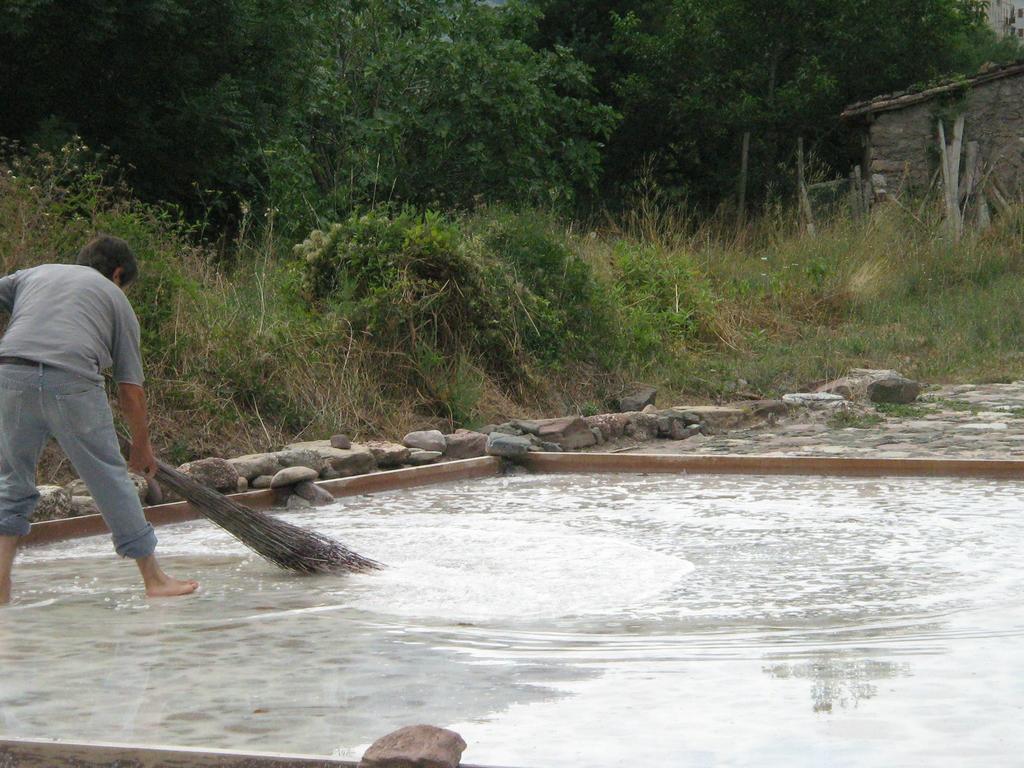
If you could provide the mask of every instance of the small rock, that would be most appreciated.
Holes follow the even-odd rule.
[[[64,487],[54,485],[38,486],[39,499],[32,518],[36,521],[44,521],[62,519],[72,516],[72,497]]]
[[[90,496],[73,496],[71,499],[71,516],[79,516],[99,514],[99,510],[94,499]]]
[[[438,430],[411,431],[403,438],[402,442],[407,448],[444,453],[446,447],[445,436]]]
[[[263,453],[246,455],[226,460],[236,469],[239,475],[251,481],[261,475],[274,475],[281,467],[276,453]]]
[[[365,444],[371,453],[378,467],[385,468],[389,468],[398,467],[405,463],[409,456],[410,450],[403,445],[385,441],[370,441]]]
[[[271,484],[273,480],[273,476],[269,475],[262,475],[252,479],[250,487],[253,489],[266,489],[271,488]]]
[[[559,444],[550,442],[543,441],[539,441],[539,443],[537,446],[541,451],[546,452],[563,452],[563,448]]]
[[[480,433],[460,429],[454,433],[445,436],[446,446],[445,455],[451,459],[465,459],[478,457],[486,455],[487,436]]]
[[[619,404],[619,412],[631,412],[642,411],[645,407],[655,405],[657,393],[657,388],[647,386],[637,389],[635,392],[620,399]]]
[[[249,481],[244,477],[239,477],[236,488],[236,492],[242,493],[247,491],[249,487]]]
[[[149,482],[146,477],[129,472],[129,477],[135,487],[137,493],[138,493],[141,504],[146,504],[146,500],[149,490]]]
[[[180,471],[203,485],[221,492],[234,492],[237,487],[239,476],[237,469],[227,460],[219,458],[206,458],[184,464],[179,467]],[[145,489],[148,491],[148,484]]]
[[[309,502],[315,506],[321,506],[333,503],[335,499],[332,494],[312,481],[302,481],[294,485],[293,493]]]
[[[460,735],[449,730],[427,725],[415,725],[402,728],[376,740],[365,752],[359,764],[359,768],[457,768],[467,744]]]
[[[411,449],[407,464],[414,466],[419,466],[435,463],[444,455],[439,451],[431,451],[427,450]]]
[[[898,404],[907,404],[915,402],[920,394],[922,388],[920,383],[900,376],[887,378],[875,381],[868,385],[867,392],[869,399],[875,403]]]
[[[647,405],[639,411],[646,414],[656,414],[659,410],[653,405]]]
[[[153,478],[146,478],[147,487],[146,496],[144,503],[148,505],[159,505],[164,503],[165,499],[163,490],[157,481]]]
[[[304,510],[312,508],[313,505],[307,500],[295,494],[290,494],[287,499],[286,504],[286,508],[293,511],[298,510]]]
[[[532,444],[531,440],[526,437],[510,435],[494,432],[486,440],[486,450],[489,455],[510,458],[520,457],[529,452]]]
[[[351,448],[351,442],[348,436],[341,434],[331,436],[330,441],[331,446],[337,449],[345,450]]]
[[[273,477],[270,484],[271,488],[285,487],[306,481],[316,480],[319,475],[318,471],[309,467],[303,466],[294,466],[279,470]]]

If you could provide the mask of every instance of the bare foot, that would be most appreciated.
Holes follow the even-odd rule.
[[[193,593],[199,586],[198,582],[193,580],[178,580],[167,575],[159,566],[155,557],[151,555],[136,561],[144,581],[146,594],[149,597],[172,597],[185,595]]]
[[[193,593],[198,588],[199,584],[196,580],[178,580],[163,574],[163,580],[146,585],[146,595],[149,597],[170,597],[181,596]]]
[[[10,602],[11,594],[11,582],[10,578],[0,578],[0,605],[4,605]]]

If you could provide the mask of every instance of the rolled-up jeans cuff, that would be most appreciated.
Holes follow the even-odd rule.
[[[114,544],[117,554],[126,558],[138,559],[152,555],[156,549],[157,538],[151,524],[147,523],[144,528],[131,535],[114,537]]]
[[[0,536],[7,536],[20,537],[28,535],[31,529],[29,521],[24,517],[17,515],[11,515],[0,518]]]

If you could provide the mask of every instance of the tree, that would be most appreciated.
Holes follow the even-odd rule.
[[[564,46],[536,52],[523,41],[534,20],[523,6],[492,7],[469,0],[407,0],[401,3],[367,0],[357,3],[326,3],[310,43],[315,57],[307,91],[292,113],[294,121],[286,136],[268,151],[273,203],[293,226],[346,217],[351,210],[387,201],[446,208],[468,208],[483,200],[560,205],[596,182],[599,173],[601,143],[615,124],[612,110],[594,103],[588,70]]]
[[[0,89],[5,107],[0,112],[0,135],[30,143],[55,144],[77,133],[94,149],[108,148],[128,166],[130,180],[143,197],[180,202],[195,214],[210,203],[210,191],[249,195],[257,186],[259,147],[272,136],[294,89],[295,44],[303,39],[304,5],[282,0],[81,0],[71,3],[54,0],[17,0],[0,8]]]

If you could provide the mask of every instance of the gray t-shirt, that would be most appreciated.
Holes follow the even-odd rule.
[[[115,381],[142,386],[144,380],[140,348],[140,326],[125,293],[113,282],[91,267],[59,264],[45,264],[0,278],[0,309],[11,312],[11,318],[0,345],[0,356],[20,357],[70,371],[94,381],[102,381],[101,371],[112,366]]]

